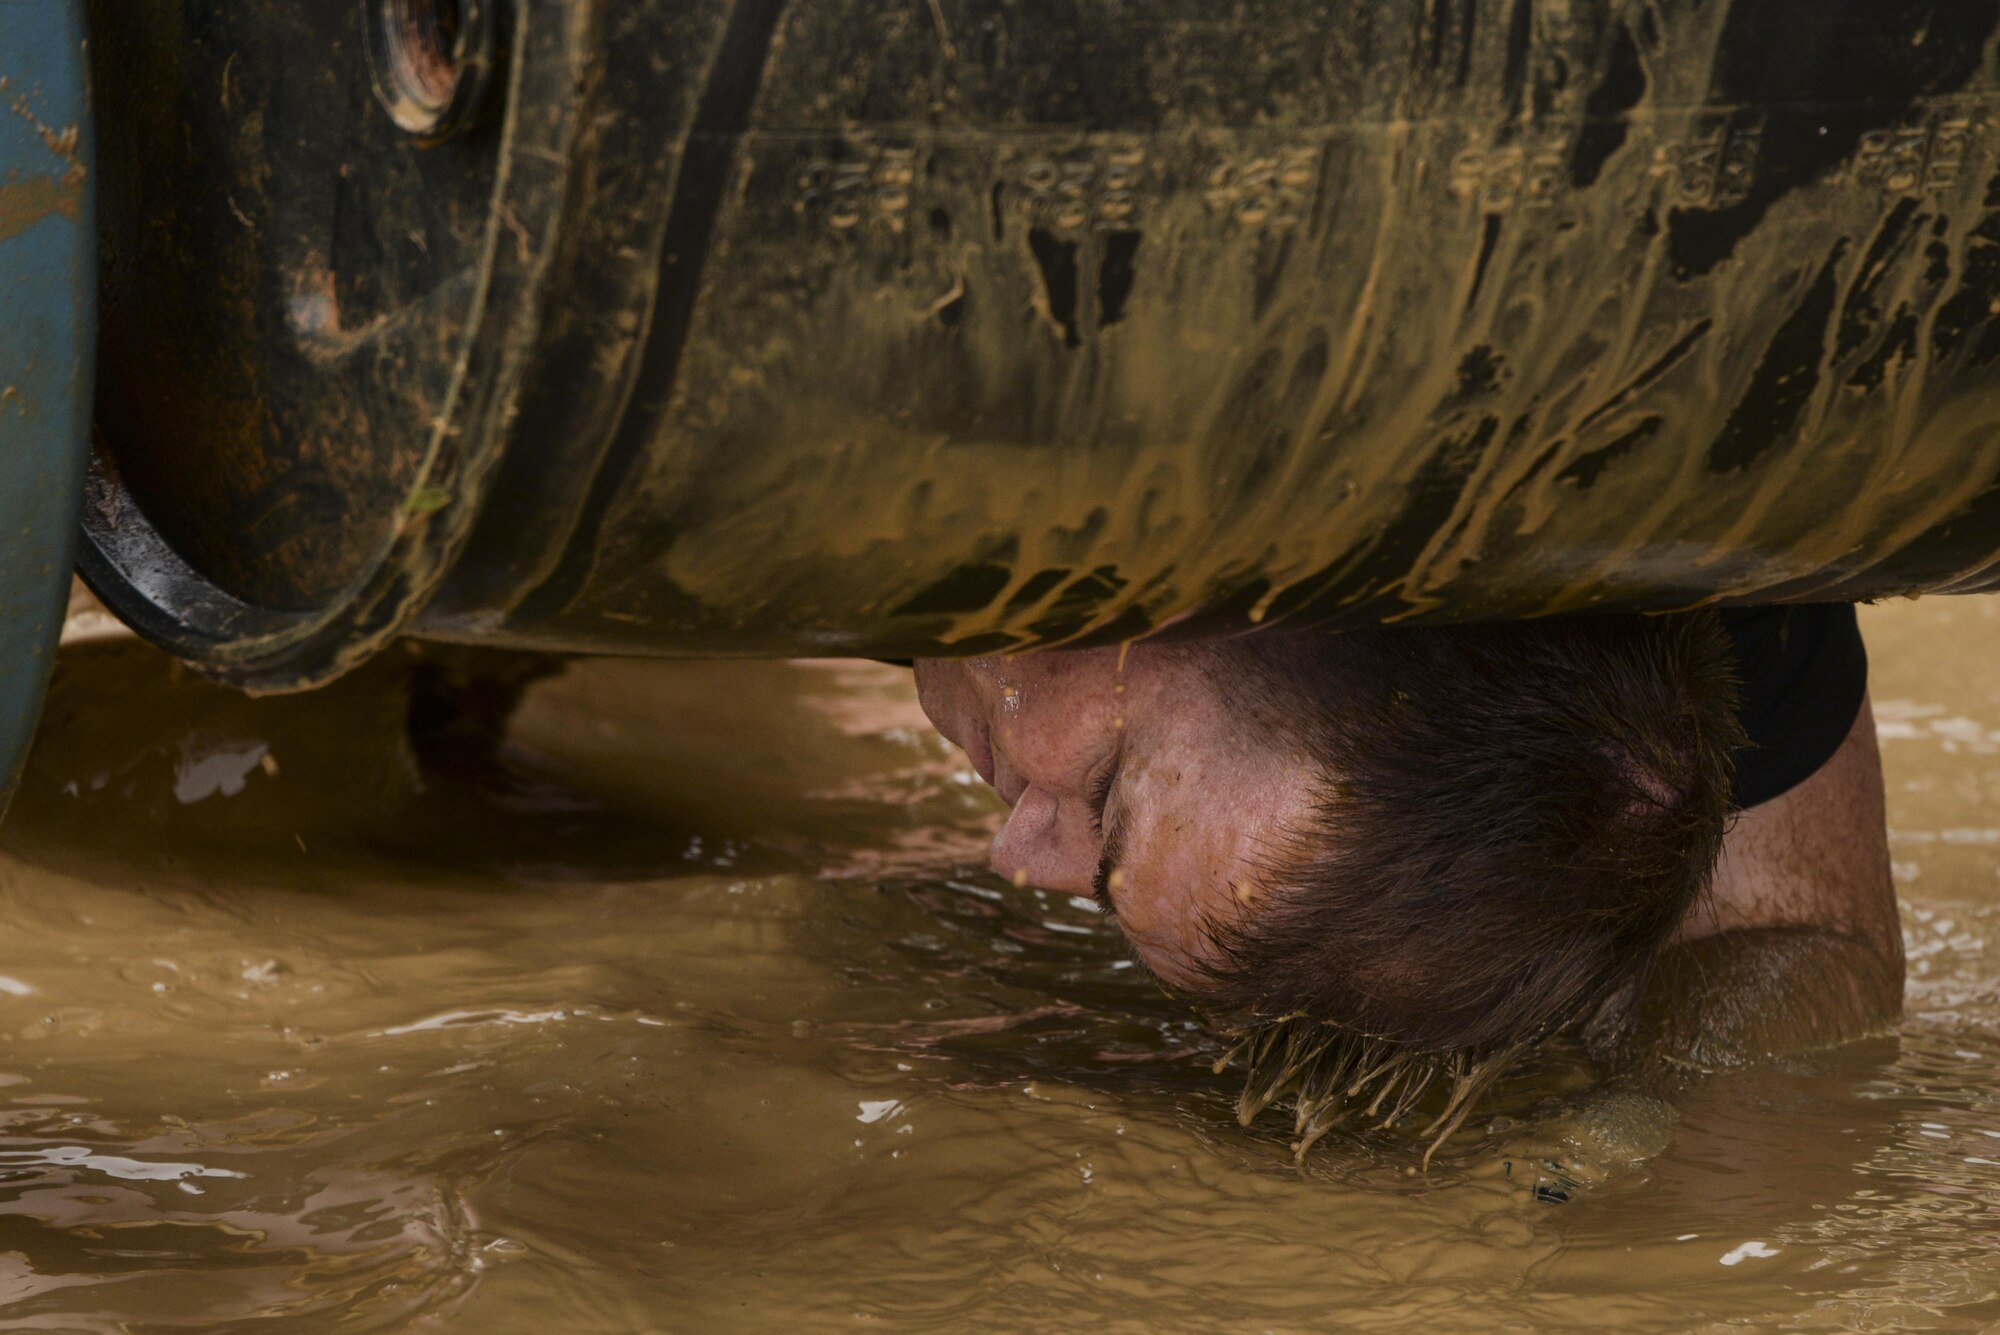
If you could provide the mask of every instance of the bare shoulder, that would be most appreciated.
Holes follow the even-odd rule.
[[[1690,915],[1616,1030],[1615,1051],[1621,1063],[1650,1059],[1707,1070],[1851,1041],[1881,1032],[1901,1015],[1904,961],[1889,861],[1881,765],[1870,704],[1865,698],[1853,727],[1835,755],[1802,785],[1739,816],[1726,838],[1711,891]]]

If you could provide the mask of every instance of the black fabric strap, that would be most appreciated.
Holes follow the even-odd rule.
[[[1740,717],[1750,744],[1737,755],[1733,797],[1736,807],[1747,808],[1769,801],[1805,781],[1832,757],[1852,727],[1867,688],[1867,660],[1853,605],[1844,603],[1767,606],[1723,609],[1720,616],[1733,644],[1742,691]]]

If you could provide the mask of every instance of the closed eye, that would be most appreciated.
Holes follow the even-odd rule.
[[[1110,796],[1119,772],[1122,755],[1114,757],[1097,778],[1092,782],[1088,795],[1088,807],[1091,817],[1093,830],[1101,839],[1105,834],[1105,818]]]
[[[1087,798],[1093,826],[1102,840],[1101,851],[1092,886],[1093,897],[1107,913],[1115,914],[1114,885],[1122,874],[1120,868],[1123,857],[1123,823],[1107,821],[1109,799],[1119,773],[1122,761],[1122,753],[1113,760],[1092,784]]]

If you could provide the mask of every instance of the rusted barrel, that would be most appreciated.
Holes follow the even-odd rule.
[[[963,652],[1296,618],[1342,623],[1978,589],[2000,585],[2000,1],[1242,0],[370,0],[358,5],[95,0],[91,49],[103,136],[103,347],[84,570],[116,612],[216,677],[268,690],[324,681],[398,633],[571,651],[744,655]]]
[[[4,811],[39,716],[63,623],[74,557],[77,509],[89,439],[95,299],[93,134],[85,74],[82,3],[51,0],[47,3],[0,5],[0,496],[0,627],[0,813]]]

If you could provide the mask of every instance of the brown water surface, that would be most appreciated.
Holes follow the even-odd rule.
[[[1238,1130],[1214,1040],[1146,982],[1085,902],[1009,887],[975,871],[997,807],[915,710],[905,673],[869,664],[581,664],[533,687],[499,755],[441,740],[421,769],[402,738],[409,659],[400,654],[315,696],[252,701],[195,681],[135,642],[92,642],[68,650],[0,857],[0,1326],[40,1331],[463,1329],[488,1333],[884,1328],[903,1330],[1977,1330],[2000,1317],[2000,863],[2000,600],[1942,599],[1867,611],[1910,958],[1909,1017],[1896,1039],[1718,1081],[1684,1100],[1665,1147],[1554,1204],[1527,1190],[1519,1118],[1577,1074],[1554,1059],[1516,1084],[1509,1117],[1479,1116],[1423,1176],[1405,1144],[1348,1136],[1294,1169],[1279,1127]],[[1657,1124],[1608,1137],[1640,1149]]]

